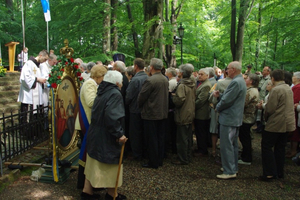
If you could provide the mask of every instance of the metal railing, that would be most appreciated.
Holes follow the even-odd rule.
[[[1,141],[0,146],[0,158],[3,160],[0,162],[7,161],[21,154],[35,146],[49,139],[49,131],[51,131],[51,127],[49,127],[48,115],[47,115],[49,107],[48,106],[44,107],[40,107],[36,109],[23,112],[20,111],[16,114],[10,113],[10,115],[5,116],[4,112],[0,121],[0,137]]]

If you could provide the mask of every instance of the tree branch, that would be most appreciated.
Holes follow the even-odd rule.
[[[256,0],[252,0],[251,5],[249,11],[248,15],[247,13],[246,22],[248,18],[249,17],[251,12],[253,8],[253,5],[255,1]]]

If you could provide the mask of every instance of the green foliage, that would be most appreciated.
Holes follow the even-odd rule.
[[[282,68],[292,71],[300,70],[300,55],[298,51],[300,44],[299,25],[300,17],[300,1],[291,2],[278,0],[266,1],[259,0],[254,2],[254,6],[246,21],[245,28],[243,51],[243,65],[252,64],[257,70],[261,70],[265,65],[269,65],[273,68]],[[192,63],[197,68],[213,66],[214,53],[217,58],[217,65],[223,69],[232,59],[230,43],[231,1],[221,0],[191,0],[189,1],[179,1],[183,6],[177,20],[178,25],[181,21],[185,29],[183,40],[183,61]],[[75,50],[74,57],[80,57],[86,62],[100,60],[104,62],[112,59],[113,52],[103,52],[103,34],[106,28],[113,28],[103,26],[105,6],[104,1],[75,0],[71,1],[63,0],[50,0],[51,20],[49,24],[49,46],[58,54],[59,50],[63,45],[63,40],[68,38],[71,47]],[[135,51],[142,52],[144,34],[152,24],[156,22],[156,17],[145,23],[144,19],[143,6],[144,1],[135,0],[119,1],[116,9],[111,9],[107,12],[115,13],[117,17],[116,22],[113,26],[117,28],[118,42],[118,52],[126,52],[126,65],[131,65],[135,55]],[[32,0],[27,0],[24,6],[25,20],[25,35],[26,45],[29,49],[29,55],[36,56],[40,50],[46,49],[47,41],[47,28],[40,1]],[[8,55],[5,44],[11,41],[21,42],[17,47],[17,53],[21,51],[23,40],[20,1],[13,1],[13,9],[9,10],[6,6],[5,1],[0,2],[0,40],[3,63],[7,63]],[[174,25],[163,19],[163,37],[160,41],[165,45],[173,43]],[[138,50],[133,43],[133,32],[137,32],[138,42]],[[180,45],[177,45],[176,55],[177,63],[181,63],[180,56]],[[133,18],[132,23],[129,19],[127,7],[129,4]],[[237,13],[239,10],[240,0],[237,0]],[[261,17],[261,24],[258,20],[260,11]]]
[[[6,75],[6,70],[7,72],[6,68],[5,68],[1,65],[1,61],[0,64],[0,76],[2,76],[2,77]]]
[[[67,58],[64,56],[59,56],[57,57],[58,63],[54,66],[53,66],[49,75],[49,80],[48,78],[49,86],[49,87],[56,88],[57,88],[58,85],[61,84],[64,71],[69,69],[66,68],[72,69],[71,70],[71,71],[75,76],[76,77],[78,82],[83,82],[83,78],[81,76],[81,71],[79,68],[78,63],[74,63],[74,59],[72,58]]]

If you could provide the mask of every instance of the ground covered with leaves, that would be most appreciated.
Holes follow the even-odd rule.
[[[243,165],[239,165],[239,170],[238,177],[234,180],[217,180],[216,175],[222,173],[220,170],[220,165],[212,156],[204,157],[194,157],[192,164],[179,166],[171,164],[173,154],[168,154],[163,166],[158,169],[145,169],[141,167],[142,162],[133,161],[128,159],[124,160],[124,178],[123,185],[118,191],[126,196],[130,200],[137,200],[166,199],[170,200],[193,199],[289,199],[300,199],[300,166],[296,166],[290,159],[286,158],[285,175],[285,180],[277,180],[270,182],[262,182],[258,180],[258,176],[262,175],[262,171],[260,151],[260,144],[261,136],[258,134],[254,134],[253,147],[253,152],[254,156],[252,165],[248,166]],[[64,184],[50,184],[31,181],[29,176],[22,176],[3,190],[0,195],[0,199],[50,199],[57,200],[80,199],[81,190],[76,188],[77,176],[77,171],[74,171]],[[104,200],[105,191],[98,192]]]

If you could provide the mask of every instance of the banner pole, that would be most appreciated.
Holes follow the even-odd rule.
[[[47,50],[49,53],[49,34],[48,21],[47,22]]]

